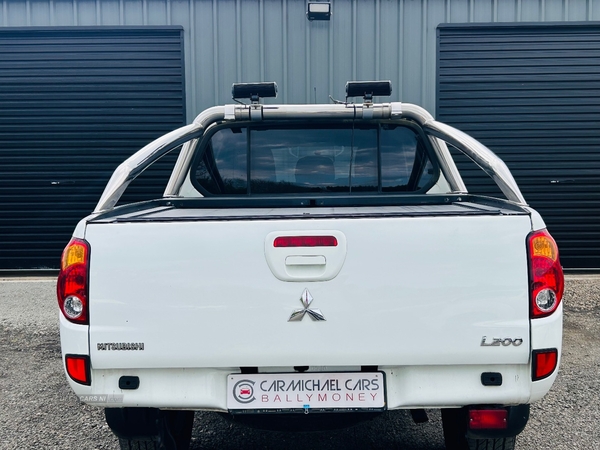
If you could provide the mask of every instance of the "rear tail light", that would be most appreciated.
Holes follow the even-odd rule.
[[[57,295],[59,307],[66,319],[74,323],[81,324],[89,324],[88,297],[88,275],[90,248],[88,243],[84,240],[73,238],[64,250],[61,261],[61,269],[58,277],[57,286]]]
[[[75,355],[67,354],[65,357],[65,364],[67,373],[72,380],[80,384],[87,385],[91,385],[90,362],[89,356],[85,355]]]
[[[545,349],[543,350],[534,350],[532,353],[532,358],[533,362],[532,367],[532,380],[536,381],[549,377],[555,370],[558,363],[558,353],[557,349]]]
[[[508,411],[505,409],[487,409],[483,410],[473,409],[469,411],[469,429],[506,429],[508,425]]]
[[[545,317],[553,313],[558,307],[561,301],[564,290],[564,276],[562,267],[560,263],[558,249],[556,243],[546,229],[531,233],[528,237],[528,244],[530,275],[531,318],[538,318]]]

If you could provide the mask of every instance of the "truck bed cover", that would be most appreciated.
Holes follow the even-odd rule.
[[[444,204],[378,206],[298,207],[230,208],[201,208],[196,206],[200,200],[192,207],[180,207],[170,204],[142,209],[117,215],[102,216],[97,218],[94,222],[108,223],[113,222],[166,221],[198,221],[225,220],[229,221],[242,220],[276,220],[285,218],[306,219],[344,217],[368,218],[377,217],[415,217],[437,215],[441,216],[474,215],[518,215],[529,214],[525,210],[509,205],[492,205],[470,202],[456,202]]]

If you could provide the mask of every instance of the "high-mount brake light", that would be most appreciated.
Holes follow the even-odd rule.
[[[559,258],[558,248],[554,240],[546,229],[530,233],[527,240],[528,244],[530,279],[531,318],[538,318],[545,317],[553,313],[558,307],[561,301],[564,290],[564,276],[562,267]]]
[[[554,348],[551,349],[533,350],[532,355],[532,381],[537,381],[549,377],[555,370],[558,363],[558,350]]]
[[[273,245],[275,247],[335,247],[339,244],[335,236],[282,236],[275,239]]]
[[[508,420],[508,413],[506,409],[487,409],[483,410],[473,409],[469,411],[469,429],[506,429],[508,425],[507,418]]]
[[[89,245],[85,240],[73,238],[64,250],[61,261],[61,269],[59,273],[57,284],[57,295],[59,307],[66,319],[74,323],[81,324],[89,324],[88,303],[88,274],[90,249]]]
[[[85,355],[77,355],[67,354],[65,357],[65,364],[67,373],[72,380],[80,384],[91,386],[90,361],[89,356]]]

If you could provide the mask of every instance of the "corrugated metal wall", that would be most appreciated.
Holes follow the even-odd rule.
[[[188,122],[205,107],[230,102],[230,85],[236,81],[274,80],[279,83],[280,101],[290,103],[327,102],[329,94],[343,99],[345,81],[352,79],[391,79],[395,88],[391,100],[418,103],[434,113],[436,106],[436,27],[443,23],[600,21],[600,0],[331,0],[333,14],[331,22],[309,22],[305,17],[306,0],[0,0],[0,27],[180,25],[184,31],[186,110]]]
[[[0,26],[135,25],[183,25],[185,33],[186,87],[188,121],[205,107],[230,101],[230,86],[235,81],[273,80],[278,82],[280,89],[279,101],[300,103],[325,102],[329,93],[338,98],[343,97],[345,82],[350,79],[392,79],[395,89],[392,99],[418,103],[433,112],[435,108],[435,52],[436,26],[441,23],[554,21],[579,21],[600,20],[600,0],[332,0],[333,16],[331,22],[309,22],[305,17],[306,0],[3,0],[0,4]]]
[[[541,213],[550,231],[558,241],[563,265],[569,269],[600,268],[600,89],[600,24],[460,26],[448,25],[439,28],[438,91],[438,118],[469,133],[490,147],[506,162],[529,204]],[[497,189],[481,170],[459,157],[457,163],[470,192],[493,194]]]
[[[0,270],[58,268],[62,249],[67,243],[78,221],[92,211],[113,171],[125,159],[150,141],[184,123],[182,32],[181,27],[113,28],[77,28],[19,29],[0,29]],[[129,200],[156,198],[164,191],[173,162],[166,169],[162,160],[134,181],[127,193]]]

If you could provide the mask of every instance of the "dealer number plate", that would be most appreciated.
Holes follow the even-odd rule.
[[[232,374],[228,376],[228,394],[227,405],[229,410],[287,410],[341,410],[348,409],[352,410],[361,409],[378,410],[385,409],[386,404],[384,374],[380,372],[355,372],[353,373],[298,373]]]

